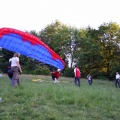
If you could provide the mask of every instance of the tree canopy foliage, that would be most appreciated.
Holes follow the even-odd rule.
[[[58,21],[55,21],[55,22],[48,25],[43,29],[41,31],[37,32],[35,30],[29,31],[25,31],[38,37],[46,44],[58,54],[59,54],[66,63],[66,66],[63,72],[63,76],[64,75],[64,71],[69,78],[69,74],[65,71],[70,71],[67,65],[67,63],[65,53],[72,53],[73,60],[76,60],[77,64],[77,65],[80,69],[82,74],[82,77],[87,77],[85,76],[89,73],[94,77],[98,78],[103,77],[111,79],[113,79],[116,71],[120,72],[120,62],[119,64],[120,58],[120,25],[119,25],[115,22],[104,23],[99,26],[97,30],[92,28],[88,26],[87,28],[81,28],[79,29],[74,27],[68,26]],[[49,74],[49,70],[56,69],[51,67],[53,66],[46,65],[35,60],[28,58],[24,56],[21,56],[20,61],[23,68],[24,73],[35,74]],[[10,57],[12,57],[13,53],[4,49],[3,48],[0,52],[0,57],[1,55],[0,61],[1,71],[5,72],[5,68],[7,64]],[[75,41],[75,45],[73,51],[71,48],[71,43]],[[71,74],[70,72],[70,77],[72,77]],[[41,71],[43,70],[44,72]]]

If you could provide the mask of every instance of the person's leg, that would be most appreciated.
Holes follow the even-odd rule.
[[[55,78],[55,77],[52,73],[52,78],[54,82]]]
[[[10,84],[12,85],[12,76],[13,74],[9,72],[7,73],[10,80]]]
[[[17,84],[20,85],[20,79],[18,78],[17,80]]]
[[[118,80],[118,86],[120,89],[120,80]]]
[[[54,83],[57,83],[57,79],[55,77]]]
[[[56,79],[56,83],[58,83],[58,79]]]
[[[10,83],[12,86],[12,78],[9,77]]]
[[[90,86],[91,84],[91,80],[88,80],[89,84]]]
[[[78,85],[80,88],[80,78],[78,76],[77,81],[78,81]]]
[[[16,85],[16,80],[13,79],[12,82],[12,86],[15,87]]]
[[[12,86],[15,87],[18,79],[19,79],[18,72],[18,67],[13,67],[11,68],[13,72],[12,82]]]
[[[75,85],[77,85],[77,78],[75,76],[74,81]]]
[[[10,83],[12,86],[12,78],[10,78]]]
[[[117,80],[115,80],[115,85],[117,89]]]
[[[92,85],[92,80],[90,80],[90,85]]]

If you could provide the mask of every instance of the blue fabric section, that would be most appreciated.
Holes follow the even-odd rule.
[[[1,38],[0,39],[0,47],[2,47],[8,50],[14,51],[15,52],[19,52],[21,54],[26,56],[37,60],[51,65],[57,68],[62,69],[64,68],[64,66],[60,60],[56,60],[52,59],[52,57],[48,50],[42,46],[40,45],[32,45],[30,42],[22,40],[21,36],[14,34],[7,34],[9,35],[5,35]]]

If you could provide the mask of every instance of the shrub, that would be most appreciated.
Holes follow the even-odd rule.
[[[65,68],[64,73],[63,71],[63,76],[68,77],[74,77],[74,69],[72,68]]]
[[[49,75],[50,73],[49,69],[46,67],[39,67],[33,71],[33,74],[40,75]]]

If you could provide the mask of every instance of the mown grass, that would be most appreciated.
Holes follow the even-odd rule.
[[[101,80],[94,80],[92,86],[88,86],[87,79],[81,79],[81,87],[76,87],[73,83],[73,79],[71,78],[67,78],[61,77],[59,81],[67,81],[65,82],[60,82],[57,84],[53,84],[53,82],[50,76],[25,75],[20,75],[21,83],[22,84],[18,87],[14,88],[10,85],[8,76],[3,75],[5,76],[0,78],[0,97],[2,98],[2,102],[0,104],[0,120],[119,120],[120,118],[120,88],[115,88],[114,82],[105,81]],[[45,80],[42,82],[32,82],[33,79],[37,79],[39,78],[43,80]],[[47,81],[46,83],[45,81],[46,79]]]

